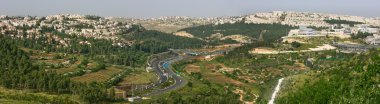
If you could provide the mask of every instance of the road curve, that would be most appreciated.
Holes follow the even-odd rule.
[[[148,59],[148,65],[154,70],[157,75],[159,79],[159,81],[151,85],[149,85],[145,88],[147,89],[155,87],[157,87],[162,84],[168,81],[170,76],[174,80],[174,84],[162,89],[155,90],[147,94],[141,95],[144,96],[149,96],[161,94],[167,92],[178,89],[178,88],[182,87],[187,84],[187,80],[178,75],[172,70],[170,66],[171,64],[172,63],[185,59],[184,57],[188,58],[189,57],[179,55],[174,51],[182,51],[186,53],[197,53],[195,52],[194,52],[186,50],[176,49],[178,50],[171,50],[171,52],[164,52],[159,54],[153,55]],[[223,54],[233,49],[232,47],[232,49],[222,50],[220,50],[212,52],[200,52],[204,55],[208,55]],[[164,58],[160,58],[160,56],[164,56],[166,54],[174,54],[174,56]]]
[[[155,90],[147,94],[141,95],[144,96],[149,96],[156,95],[171,91],[179,88],[187,84],[187,80],[178,75],[171,69],[170,64],[174,62],[179,61],[183,59],[181,56],[177,55],[175,55],[175,56],[167,58],[162,59],[158,58],[151,58],[148,63],[157,75],[159,79],[160,80],[153,84],[148,86],[147,88],[150,88],[157,87],[162,84],[168,81],[170,76],[174,80],[174,84],[167,87],[161,89]],[[166,53],[161,53],[164,54]]]

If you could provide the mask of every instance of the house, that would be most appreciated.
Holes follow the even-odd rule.
[[[358,31],[365,33],[378,33],[379,31],[379,29],[377,28],[372,28],[368,26],[364,25],[360,25],[358,29]]]
[[[317,33],[314,29],[305,27],[304,26],[300,26],[300,28],[298,29],[291,30],[288,34],[288,36],[300,36],[298,35],[305,36],[316,35]]]
[[[373,34],[373,36],[367,36],[365,40],[366,42],[367,43],[373,45],[380,45],[380,35],[376,34]]]
[[[301,26],[299,30],[299,35],[315,35],[316,34],[315,30],[311,28],[303,27]]]

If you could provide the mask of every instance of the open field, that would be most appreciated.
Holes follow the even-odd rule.
[[[202,76],[207,79],[211,82],[222,84],[226,84],[227,83],[239,86],[241,86],[245,85],[245,84],[241,82],[228,77],[217,71],[216,72],[216,67],[217,65],[210,62],[203,62],[205,63],[200,63],[200,68],[199,66]]]
[[[62,68],[56,69],[52,69],[58,73],[63,74],[68,72],[72,72],[78,69],[77,66],[79,63],[80,65],[80,61],[78,61],[73,64],[69,66]]]
[[[180,25],[168,24],[163,24],[151,22],[147,23],[142,23],[142,26],[149,30],[155,30],[168,33],[172,33],[184,28],[191,27],[189,26]]]
[[[309,48],[316,48],[317,46],[318,45],[310,44],[304,43],[306,44],[300,44],[302,45],[294,50],[298,51],[305,50],[309,50]]]
[[[323,51],[334,50],[337,48],[333,46],[328,44],[325,44],[321,46],[317,46],[309,44],[304,46],[301,45],[301,47],[297,48],[293,51],[283,51],[277,50],[270,48],[260,48],[262,47],[252,49],[250,52],[252,54],[275,54],[292,53],[299,53],[312,52]]]
[[[47,53],[43,51],[39,50],[35,50],[27,48],[20,48],[23,50],[31,54],[30,59],[32,59],[33,63],[36,64],[42,64],[46,67],[45,68],[50,70],[55,71],[60,74],[63,74],[68,72],[72,72],[78,69],[77,66],[78,65],[82,62],[80,61],[74,61],[74,63],[70,63],[70,61],[69,57],[75,57],[79,59],[80,59],[84,58],[82,56],[66,54],[51,52]],[[51,66],[55,66],[56,67],[51,67]]]
[[[124,78],[123,77],[123,81],[119,83],[119,85],[130,84],[146,84],[151,83],[157,81],[157,76],[153,73],[155,72],[147,72],[143,70],[139,70],[137,71],[136,71],[128,75]]]
[[[48,53],[44,51],[39,50],[35,50],[27,48],[19,48],[22,50],[26,52],[31,54],[30,58],[34,60],[42,60],[40,59],[50,60],[54,58],[54,56],[58,55],[62,55],[62,54],[54,52],[50,52]]]
[[[316,81],[311,79],[314,77],[319,73],[314,72],[310,72],[310,73],[295,75],[287,77],[283,85],[282,84],[282,89],[280,90],[282,90],[278,95],[279,97],[286,96],[290,92],[295,91],[302,87],[306,82],[311,83],[315,82]]]
[[[183,69],[189,74],[199,72],[200,72],[200,66],[192,64],[190,64],[186,65],[187,66]]]
[[[107,67],[105,70],[101,70],[97,72],[95,72],[87,73],[81,76],[77,76],[70,79],[77,82],[102,82],[106,81],[115,75],[120,73],[124,70],[119,67],[115,66],[109,66],[111,67]]]
[[[26,101],[20,100],[6,99],[0,99],[0,103],[3,104],[39,104],[39,102],[35,101]]]
[[[63,94],[59,95],[43,93],[36,93],[26,90],[17,90],[0,87],[0,104],[36,104],[51,103],[55,100],[67,101],[65,102],[67,103],[71,102],[72,103],[76,102],[77,103],[81,103],[80,99],[79,101],[78,98],[78,97],[70,95]]]

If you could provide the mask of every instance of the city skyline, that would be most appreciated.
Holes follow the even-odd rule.
[[[186,1],[182,0],[168,0],[162,1],[140,0],[126,0],[128,1],[118,0],[107,1],[99,0],[83,0],[79,1],[73,0],[58,1],[44,0],[33,1],[29,0],[3,0],[0,4],[0,15],[23,16],[27,15],[36,16],[44,16],[58,14],[80,14],[97,15],[106,17],[110,16],[115,17],[149,18],[165,16],[179,16],[202,17],[236,16],[256,13],[260,12],[281,11],[311,12],[322,13],[326,13],[346,15],[352,15],[368,17],[380,17],[380,11],[380,7],[376,7],[380,2],[375,0],[333,0],[329,1],[313,0],[308,1],[298,0],[277,1],[275,0],[253,0],[249,1],[245,0],[238,0],[234,1],[226,0],[209,0],[205,1],[199,0]],[[365,6],[359,6],[361,5],[367,5]]]

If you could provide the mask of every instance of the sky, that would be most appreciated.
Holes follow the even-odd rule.
[[[56,14],[72,14],[97,15],[106,17],[110,16],[117,17],[147,18],[151,18],[165,16],[179,16],[202,17],[236,16],[251,14],[259,12],[282,11],[316,12],[319,13],[327,13],[362,16],[369,17],[380,17],[380,0],[0,0],[0,15],[23,16],[27,15],[36,16],[44,16]]]

